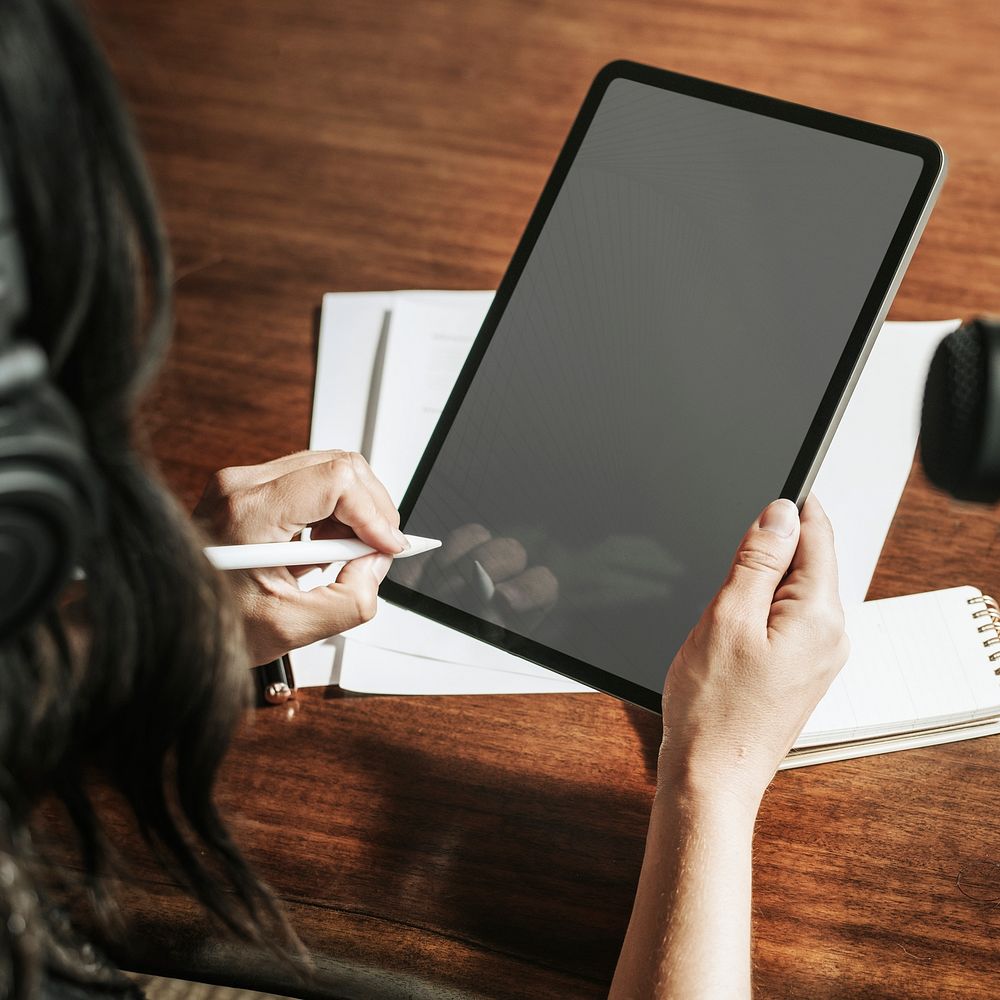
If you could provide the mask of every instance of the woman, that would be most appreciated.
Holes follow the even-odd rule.
[[[347,565],[334,585],[301,595],[288,570],[262,571],[224,582],[199,553],[203,540],[159,483],[136,447],[135,404],[170,337],[169,268],[152,195],[112,78],[72,0],[4,0],[0,5],[0,160],[26,276],[27,300],[13,327],[18,344],[42,347],[54,382],[77,418],[95,495],[80,524],[83,539],[77,560],[86,580],[61,589],[31,622],[0,638],[0,997],[134,997],[138,993],[50,911],[36,890],[41,870],[28,832],[32,808],[50,792],[62,799],[77,830],[99,917],[111,912],[97,880],[109,851],[84,778],[92,766],[120,791],[160,856],[233,932],[264,946],[299,947],[273,898],[242,860],[212,802],[212,786],[231,733],[247,701],[247,666],[361,622],[373,614],[378,585],[400,545],[397,512],[362,458],[344,453],[305,453],[217,474],[198,512],[201,521],[219,542],[282,540],[309,524],[326,534],[357,534],[380,551]],[[756,807],[775,768],[846,655],[830,528],[817,504],[807,502],[800,517],[788,501],[777,501],[749,529],[726,584],[670,668],[664,699],[665,733],[659,769],[672,793],[656,795],[639,893],[611,994],[617,998],[749,995],[750,844]],[[10,414],[31,417],[32,396],[0,396],[0,443]],[[0,340],[0,374],[18,347]]]

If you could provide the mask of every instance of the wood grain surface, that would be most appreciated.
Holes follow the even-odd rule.
[[[943,318],[1000,309],[1000,71],[1000,6],[993,0],[770,0],[687,2],[657,0],[346,3],[333,0],[90,0],[95,20],[130,98],[162,199],[177,261],[178,328],[175,349],[146,410],[153,445],[174,488],[192,504],[212,469],[264,460],[306,446],[314,368],[314,316],[323,292],[407,287],[494,288],[593,74],[609,59],[627,57],[934,136],[950,153],[951,176],[896,301],[895,319]],[[302,996],[373,997],[587,998],[604,996],[629,913],[653,782],[658,719],[602,696],[455,698],[344,698],[334,690],[304,693],[295,713],[265,709],[248,721],[228,764],[220,795],[244,848],[281,897],[316,959],[316,979],[305,985],[272,961],[227,941],[141,856],[126,891],[133,923],[123,951],[132,968]],[[992,997],[1000,964],[1000,819],[995,805],[1000,738],[782,773],[763,802],[756,844],[754,969],[761,997]],[[963,583],[1000,590],[997,512],[950,503],[913,472],[872,586],[872,598]]]

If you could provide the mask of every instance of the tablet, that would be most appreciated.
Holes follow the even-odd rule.
[[[389,600],[625,700],[659,711],[663,683],[673,656],[725,578],[739,539],[764,506],[778,495],[803,502],[939,191],[946,165],[942,149],[927,138],[645,66],[617,61],[597,74],[401,505],[404,531],[445,541],[439,552],[396,563],[381,591]]]

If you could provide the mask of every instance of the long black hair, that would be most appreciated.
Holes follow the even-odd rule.
[[[86,581],[79,606],[54,608],[37,628],[0,645],[0,994],[29,996],[44,954],[44,925],[31,883],[30,813],[42,794],[56,792],[76,827],[89,885],[99,900],[109,848],[87,791],[87,770],[95,764],[130,805],[142,833],[208,908],[233,930],[254,940],[272,936],[275,924],[294,942],[271,896],[246,867],[212,802],[213,783],[234,727],[246,705],[248,678],[242,631],[222,582],[204,561],[194,531],[137,447],[134,416],[139,393],[164,354],[171,330],[169,259],[149,181],[112,74],[72,0],[1,0],[0,5],[0,158],[10,186],[29,280],[30,309],[17,334],[43,345],[56,383],[81,416],[90,457],[105,494],[106,521],[93,529],[82,560]]]

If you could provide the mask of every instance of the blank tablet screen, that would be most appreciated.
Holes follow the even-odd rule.
[[[426,559],[419,573],[399,562],[389,577],[426,596],[651,690],[661,689],[671,658],[724,579],[736,545],[757,512],[781,492],[924,167],[922,156],[618,77],[605,91],[433,462],[407,496],[406,532],[454,540],[510,539],[493,547],[489,576],[510,582],[497,596],[470,560]]]

